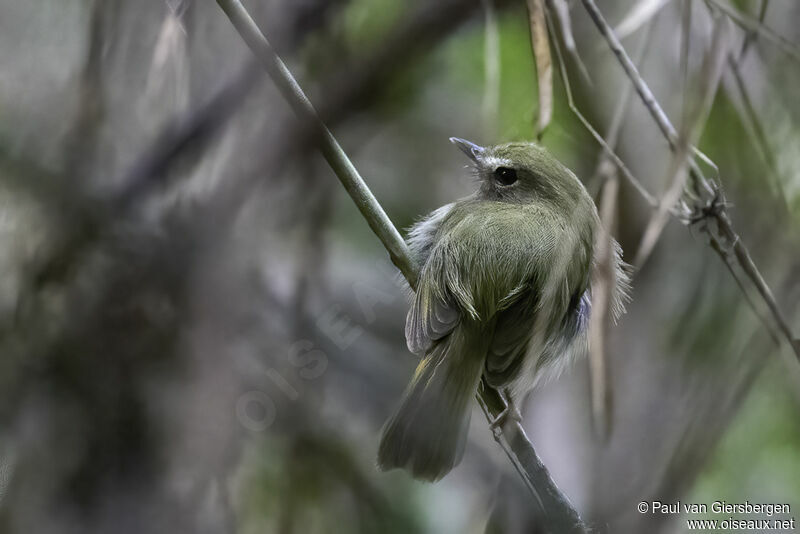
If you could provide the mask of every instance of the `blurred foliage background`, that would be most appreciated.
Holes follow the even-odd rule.
[[[416,364],[402,337],[408,295],[380,244],[216,3],[188,0],[40,0],[33,2],[0,1],[0,427],[0,532],[395,533],[539,532],[526,492],[476,409],[465,460],[435,486],[416,482],[402,472],[378,473],[374,465],[378,434]],[[529,397],[524,426],[551,473],[594,532],[684,532],[684,517],[637,513],[639,501],[786,503],[800,511],[800,364],[781,336],[777,346],[703,233],[673,219],[635,279],[629,312],[608,335],[611,434],[604,440],[593,430],[589,370],[585,360]],[[525,1],[247,0],[245,5],[287,62],[396,225],[404,229],[422,214],[473,191],[474,185],[448,136],[489,143],[536,138],[537,82]],[[739,67],[753,113],[726,66],[698,145],[717,165],[734,224],[797,335],[800,294],[800,67],[798,63],[800,4],[774,0]],[[676,126],[700,82],[712,35],[710,6],[698,0],[620,0],[599,5],[613,26],[643,7],[658,7],[621,40],[631,54],[648,42],[639,70]],[[571,30],[588,79],[572,56],[565,61],[577,107],[600,132],[606,131],[628,80],[579,2],[570,2]],[[601,190],[600,147],[569,109],[555,57],[554,117],[540,141],[581,177],[594,195]],[[633,95],[616,150],[638,179],[656,195],[666,189],[671,153],[643,104]],[[632,262],[652,210],[626,182],[621,180],[613,232]],[[762,2],[738,1],[732,8],[757,21]],[[729,46],[738,52],[747,32],[733,26]],[[763,27],[787,39],[778,46]],[[765,306],[748,290],[759,314]]]

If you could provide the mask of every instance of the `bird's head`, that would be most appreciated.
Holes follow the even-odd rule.
[[[548,202],[563,210],[575,209],[591,199],[584,187],[574,174],[541,146],[530,142],[516,142],[484,147],[460,138],[453,137],[449,140],[469,157],[480,184],[478,196],[490,200],[515,203]]]

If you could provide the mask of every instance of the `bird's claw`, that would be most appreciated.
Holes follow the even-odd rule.
[[[503,392],[498,392],[505,405],[504,409],[495,417],[489,421],[489,425],[492,431],[499,431],[505,426],[508,421],[522,422],[522,417],[520,412],[507,389]]]

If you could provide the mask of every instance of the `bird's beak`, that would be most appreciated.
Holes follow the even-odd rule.
[[[451,137],[449,140],[463,152],[473,161],[477,163],[480,156],[485,152],[485,148],[464,139],[455,137]]]

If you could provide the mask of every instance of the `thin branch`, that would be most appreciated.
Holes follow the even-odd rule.
[[[745,36],[737,61],[741,61],[745,56],[750,46],[757,40],[757,32],[754,30],[750,30]],[[769,5],[769,0],[762,0],[759,11],[758,22],[763,25]]]
[[[592,284],[592,312],[589,325],[589,363],[592,418],[595,435],[605,441],[610,436],[613,424],[613,393],[606,346],[606,336],[613,312],[611,308],[613,304],[611,293],[616,284],[616,272],[613,264],[615,256],[612,239],[619,193],[619,181],[617,169],[612,164],[607,153],[603,152],[599,157],[592,180],[602,179],[599,213],[602,224],[597,240],[596,249],[596,267]],[[605,138],[610,148],[616,149],[630,102],[633,87],[629,84],[624,84],[607,130]],[[636,56],[636,64],[641,66],[650,47],[650,36],[658,16],[657,14],[646,24]]]
[[[581,519],[567,498],[559,489],[535,451],[521,423],[513,418],[502,427],[493,428],[493,437],[506,454],[534,498],[534,505],[536,509],[536,517],[541,518],[544,531],[551,534],[586,534],[587,530]],[[482,380],[479,385],[478,402],[489,421],[496,420],[497,415],[509,407],[495,388],[488,387]]]
[[[681,126],[685,125],[687,120],[686,113],[688,109],[686,98],[688,93],[689,81],[689,56],[691,48],[692,9],[693,4],[692,0],[685,0],[682,6],[681,21],[681,41],[680,64],[680,69],[682,76],[682,99],[683,97],[682,109]]]
[[[681,137],[669,171],[670,183],[660,201],[657,209],[652,215],[645,228],[634,262],[635,269],[640,269],[656,245],[668,221],[670,208],[678,202],[684,189],[688,175],[687,168],[690,149],[699,139],[719,86],[728,50],[729,23],[726,19],[719,17],[714,28],[711,46],[706,56],[701,70],[704,74],[700,90],[700,97],[694,110],[688,113],[687,117],[693,119],[694,124],[684,124],[685,132]]]
[[[393,263],[398,267],[413,289],[417,285],[417,271],[407,245],[333,135],[319,119],[313,106],[286,66],[263,35],[255,23],[238,0],[217,0],[219,4],[250,49],[259,60],[293,110],[303,121],[316,126],[315,136],[323,155],[374,232],[388,251]]]
[[[534,56],[537,76],[538,110],[537,115],[537,136],[540,140],[551,120],[553,111],[553,84],[552,63],[546,19],[546,14],[544,0],[527,0],[532,51]]]
[[[659,11],[664,8],[670,0],[641,0],[636,2],[623,19],[616,27],[614,31],[620,39],[624,39],[628,36],[635,32],[643,25],[658,14]]]
[[[754,262],[748,250],[744,245],[740,237],[734,230],[730,219],[725,211],[720,211],[715,217],[718,227],[729,243],[732,243],[733,250],[741,267],[751,280],[771,312],[780,330],[786,336],[799,361],[800,359],[800,338],[795,338],[791,329],[779,308],[772,292]]]
[[[621,159],[578,109],[574,101],[564,60],[561,51],[559,43],[555,36],[555,29],[549,16],[547,19],[550,32],[553,36],[552,40],[559,66],[559,70],[562,81],[564,83],[568,106],[571,111],[603,149],[605,153],[626,179],[652,207],[656,207],[658,203],[657,199],[650,193],[632,173]]]
[[[611,150],[616,150],[619,139],[629,106],[632,87],[630,84],[624,84],[614,109],[605,137],[607,144]],[[649,50],[651,41],[650,37],[657,15],[651,21],[645,28],[643,35],[641,37],[641,43],[636,53],[636,58],[635,63],[641,66]],[[593,179],[600,177],[610,166],[608,153],[604,151],[600,156],[593,175]]]
[[[743,13],[725,2],[718,0],[706,0],[706,2],[715,7],[727,15],[740,26],[750,32],[754,32],[773,43],[783,52],[796,61],[800,61],[800,52],[797,45],[784,37],[776,33],[767,26],[760,20],[752,17]]]
[[[616,253],[612,234],[617,208],[619,185],[618,175],[614,173],[603,183],[599,213],[602,224],[598,233],[595,257],[596,266],[592,282],[592,312],[589,319],[589,359],[592,417],[595,434],[602,440],[607,440],[611,432],[612,422],[611,416],[613,399],[605,337],[609,326],[613,303],[612,293],[617,284],[615,260]]]
[[[733,279],[736,281],[737,285],[744,296],[747,303],[754,313],[761,321],[776,346],[780,346],[780,341],[774,332],[771,324],[766,316],[760,312],[755,303],[752,299],[746,287],[736,271],[734,263],[730,258],[728,250],[724,249],[715,236],[709,234],[710,247],[716,252],[726,266]]]
[[[492,0],[482,0],[485,22],[485,31],[484,35],[485,41],[484,55],[485,85],[482,106],[482,116],[484,123],[484,127],[489,132],[497,121],[500,95],[500,38],[496,10]]]
[[[570,7],[567,0],[548,0],[548,8],[556,14],[556,18],[558,19],[564,46],[570,56],[581,74],[589,86],[593,84],[587,69],[579,54],[574,38],[572,28],[572,23],[570,13]]]
[[[733,55],[729,54],[728,61],[729,67],[741,100],[742,107],[740,111],[742,120],[760,155],[767,167],[777,194],[788,211],[789,203],[781,183],[780,175],[774,153],[771,148],[760,119],[748,91],[741,73],[740,59],[744,56],[740,53],[739,60],[734,59]]]
[[[329,130],[319,119],[312,105],[296,81],[242,5],[239,0],[217,0],[218,5],[222,8],[253,53],[258,57],[286,100],[300,117],[314,125],[317,131],[317,140],[323,153],[332,169],[358,206],[363,216],[389,252],[412,288],[416,286],[417,268],[404,241],[351,162]],[[521,427],[516,423],[504,436],[515,463],[535,489],[537,494],[545,506],[545,520],[551,532],[570,532],[581,533],[585,531],[577,513],[552,480]],[[497,417],[503,409],[498,409],[496,400],[482,390],[481,395],[482,405],[486,405],[490,416]]]
[[[718,229],[734,251],[742,268],[756,288],[771,312],[776,323],[787,339],[796,356],[800,361],[800,340],[794,336],[776,302],[772,293],[752,259],[751,255],[734,230],[726,211],[725,203],[718,201],[721,193],[716,185],[707,181],[696,164],[692,159],[690,170],[696,188],[703,187],[711,197],[706,205],[698,206],[694,210],[706,218],[713,218],[717,223]],[[581,0],[588,13],[600,32],[604,37],[636,89],[643,102],[653,117],[673,152],[677,151],[677,133],[633,63],[607,23],[593,0]],[[695,147],[691,147],[697,155],[701,154]]]
[[[677,147],[678,136],[677,132],[656,100],[652,92],[639,73],[637,68],[626,52],[624,48],[600,12],[593,0],[582,0],[585,7],[590,17],[598,28],[630,79],[643,102],[655,120],[657,125],[673,150]]]

